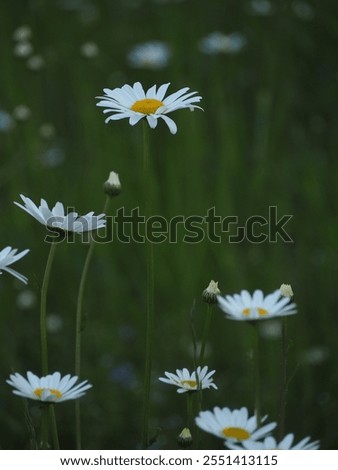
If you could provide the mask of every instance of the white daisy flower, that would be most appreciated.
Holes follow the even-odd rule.
[[[158,119],[163,119],[166,123],[171,133],[176,135],[177,127],[173,120],[166,115],[169,113],[181,109],[187,108],[192,111],[196,108],[203,109],[193,103],[198,103],[202,98],[199,96],[195,96],[197,92],[188,92],[189,88],[186,87],[164,98],[170,83],[164,84],[157,89],[155,84],[145,92],[140,82],[137,82],[132,86],[125,84],[122,88],[116,88],[112,90],[108,88],[103,89],[105,96],[99,96],[97,106],[104,107],[103,113],[111,113],[104,122],[108,123],[111,120],[129,119],[129,124],[133,126],[145,117],[148,123],[151,128],[156,128]]]
[[[26,255],[30,250],[28,249],[23,250],[22,252],[17,254],[18,249],[13,249],[10,247],[6,247],[0,251],[0,273],[1,275],[3,270],[11,274],[18,279],[27,285],[27,278],[11,268],[7,267],[17,261]]]
[[[255,290],[252,296],[247,290],[242,290],[240,294],[236,294],[232,296],[228,295],[224,297],[220,296],[217,297],[219,307],[226,313],[226,317],[235,320],[242,320],[247,321],[267,319],[294,314],[297,313],[296,304],[291,302],[288,297],[282,297],[279,289],[264,297],[262,290]]]
[[[161,377],[159,380],[165,383],[179,387],[177,391],[178,393],[182,393],[204,389],[211,388],[217,389],[217,386],[213,383],[213,379],[211,377],[215,372],[215,370],[208,372],[208,367],[204,366],[202,369],[199,365],[196,371],[193,371],[191,375],[187,368],[181,370],[177,369],[176,372],[177,375],[169,372],[165,372],[166,378]]]
[[[66,215],[64,207],[61,202],[57,202],[53,208],[54,209],[49,209],[47,202],[42,198],[40,202],[40,206],[37,206],[32,200],[27,197],[20,195],[20,196],[24,203],[24,206],[14,201],[14,203],[32,216],[43,225],[55,229],[59,229],[70,232],[81,233],[90,231],[104,227],[106,226],[105,214],[101,214],[97,216],[94,215],[94,212],[90,212],[80,217],[77,212],[71,212]]]
[[[203,430],[223,439],[230,442],[242,442],[247,440],[254,441],[266,436],[269,433],[277,426],[277,422],[270,423],[258,428],[255,415],[249,418],[248,409],[244,407],[232,411],[228,408],[224,408],[214,407],[213,412],[209,411],[201,411],[198,417],[195,418],[196,425]]]
[[[269,436],[265,438],[263,442],[247,440],[242,442],[242,446],[241,446],[227,442],[226,444],[230,449],[237,450],[243,450],[243,448],[247,450],[315,450],[319,449],[319,441],[309,442],[311,438],[307,437],[303,439],[297,444],[293,444],[294,438],[294,434],[288,434],[278,443],[274,437]]]
[[[84,395],[86,390],[87,390],[93,386],[86,380],[75,386],[74,385],[77,381],[79,377],[68,374],[62,378],[60,372],[55,372],[52,374],[40,378],[29,371],[27,373],[27,379],[17,373],[10,375],[10,380],[5,381],[14,388],[13,393],[19,396],[39,401],[56,403],[78,398]]]
[[[161,69],[167,66],[170,58],[171,54],[169,46],[165,43],[161,41],[152,41],[141,44],[136,45],[128,52],[127,58],[129,65],[135,68],[144,68],[148,69],[157,70]]]

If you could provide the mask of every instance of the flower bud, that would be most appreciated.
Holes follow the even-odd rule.
[[[192,444],[193,441],[191,433],[189,428],[184,428],[177,438],[177,441],[180,448],[185,449],[189,448]]]
[[[218,303],[217,302],[217,295],[218,295],[222,294],[218,287],[218,282],[211,280],[208,287],[203,291],[202,295],[202,299],[206,302],[210,304]]]
[[[294,294],[292,290],[291,285],[287,284],[282,284],[280,288],[280,292],[283,297],[287,297],[291,300],[293,300],[294,296]]]
[[[119,179],[119,175],[113,171],[111,172],[110,172],[108,180],[104,183],[103,188],[104,192],[109,196],[112,197],[119,195],[121,191],[121,184]]]

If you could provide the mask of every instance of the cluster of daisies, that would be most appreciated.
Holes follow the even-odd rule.
[[[157,126],[159,119],[164,121],[173,135],[177,132],[176,124],[167,114],[182,109],[202,109],[197,105],[202,99],[195,91],[191,92],[187,87],[166,96],[170,83],[159,86],[155,85],[145,91],[140,83],[136,82],[132,85],[125,85],[121,88],[104,89],[104,96],[100,96],[97,106],[104,108],[103,113],[108,115],[106,123],[127,118],[132,127],[143,119],[152,129]],[[214,407],[213,411],[201,411],[195,419],[196,425],[203,430],[223,439],[227,447],[233,449],[318,449],[318,442],[310,442],[309,436],[295,445],[293,434],[288,434],[279,443],[269,434],[276,427],[276,423],[264,424],[266,416],[258,423],[255,416],[250,417],[247,408],[235,409]],[[239,321],[261,321],[294,314],[298,311],[292,300],[293,296],[291,287],[287,284],[265,297],[260,289],[251,294],[243,289],[240,294],[221,296],[216,282],[212,281],[203,293],[203,298],[209,303],[216,303],[228,318]],[[29,371],[26,378],[17,373],[11,375],[7,383],[14,388],[13,393],[20,396],[48,403],[56,403],[79,398],[92,386],[87,380],[75,385],[79,377],[63,376],[58,371],[40,378]],[[106,227],[105,214],[94,215],[93,211],[81,216],[76,212],[67,213],[63,204],[58,201],[51,210],[43,198],[38,206],[28,197],[21,195],[22,204],[15,202],[16,205],[30,215],[49,230],[60,232],[71,232],[79,234]],[[196,392],[211,388],[218,390],[213,381],[214,370],[209,371],[207,366],[198,366],[191,374],[188,369],[176,370],[176,374],[168,372],[158,380],[164,383],[176,386],[179,394]],[[27,278],[9,267],[28,253],[27,249],[18,254],[16,249],[7,246],[0,253],[0,272],[6,271],[27,284]],[[120,184],[117,173],[112,172],[104,187],[106,192],[112,194]]]
[[[104,89],[105,95],[97,105],[108,108],[102,112],[110,114],[106,121],[128,118],[131,125],[137,124],[144,117],[151,128],[156,128],[159,117],[164,120],[173,135],[178,131],[175,122],[166,115],[175,110],[186,108],[192,110],[198,107],[195,103],[201,100],[201,96],[196,96],[196,92],[188,92],[189,88],[184,88],[170,95],[165,97],[169,84],[164,84],[157,88],[154,84],[146,93],[141,84],[137,82],[133,86],[127,85],[114,90]],[[87,380],[75,385],[79,377],[68,375],[62,377],[58,371],[39,378],[29,370],[26,378],[17,373],[11,374],[7,383],[14,388],[13,393],[20,396],[48,403],[56,403],[79,398],[92,386]],[[51,209],[45,199],[41,199],[39,205],[35,204],[30,198],[20,194],[22,203],[15,202],[16,205],[46,227],[49,232],[58,233],[72,233],[81,234],[104,228],[106,224],[105,214],[95,215],[92,211],[82,216],[73,211],[67,213],[63,204],[59,201]],[[30,251],[27,249],[19,252],[11,247],[7,247],[0,251],[0,274],[4,271],[11,274],[27,285],[28,279],[14,269],[10,266],[25,256]],[[111,196],[119,192],[121,188],[117,173],[111,172],[108,179],[104,185],[104,191]],[[201,376],[206,384],[210,374],[203,374],[206,368],[201,371]]]
[[[233,410],[226,408],[214,407],[212,411],[201,411],[195,419],[196,425],[204,431],[224,440],[224,444],[228,449],[245,450],[314,450],[319,448],[319,441],[311,441],[310,437],[306,437],[297,443],[294,442],[294,437],[292,433],[286,435],[279,441],[270,434],[277,427],[277,423],[273,422],[264,424],[268,416],[264,416],[258,424],[256,416],[249,416],[249,410],[244,407]],[[216,302],[227,318],[239,321],[248,321],[253,322],[291,315],[297,312],[296,304],[292,301],[293,293],[290,285],[284,284],[272,293],[265,296],[261,290],[254,291],[252,295],[247,290],[242,290],[240,294],[221,296],[216,282],[212,281],[203,293],[203,299],[207,302],[212,303]],[[165,371],[165,377],[159,377],[160,381],[177,387],[177,393],[191,393],[211,388],[218,389],[213,380],[214,370],[208,372],[208,366],[199,366],[191,374],[188,369],[176,370],[176,374]]]
[[[40,378],[29,371],[27,374],[27,379],[17,373],[10,375],[10,379],[6,382],[14,388],[13,393],[20,396],[43,402],[51,403],[62,402],[68,400],[80,398],[92,385],[87,380],[75,385],[78,379],[77,375],[72,377],[69,373],[62,378],[59,372],[44,376]],[[92,231],[106,226],[105,214],[101,214],[97,216],[90,212],[82,216],[75,212],[66,213],[64,206],[61,202],[57,202],[51,210],[46,201],[42,198],[39,206],[27,197],[21,194],[22,204],[15,202],[15,204],[26,212],[43,225],[49,230],[67,232],[71,232],[79,234]],[[0,251],[0,275],[4,271],[9,273],[27,285],[28,280],[25,276],[14,270],[11,265],[25,256],[29,252],[28,248],[19,253],[18,250],[11,247],[6,247]]]

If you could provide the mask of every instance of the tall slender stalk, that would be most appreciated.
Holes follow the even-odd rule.
[[[193,400],[192,398],[193,392],[188,392],[186,393],[187,401],[187,428],[191,429],[193,422],[194,413],[193,412]]]
[[[47,313],[47,295],[51,271],[55,254],[57,243],[51,243],[42,284],[40,306],[40,320],[41,342],[42,375],[44,376],[48,375],[48,356],[47,333],[46,321]],[[43,445],[47,445],[48,433],[48,414],[47,407],[44,407],[42,415],[42,437]],[[53,431],[53,438],[57,434],[57,430],[55,416],[55,414],[49,414],[49,421]],[[54,446],[56,443],[55,438],[54,440]]]
[[[41,440],[39,444],[39,448],[45,450],[49,448],[48,440],[49,436],[49,432],[48,421],[49,423],[48,408],[49,404],[45,403],[41,403]]]
[[[154,248],[146,233],[145,244],[146,242],[147,281],[146,335],[145,369],[144,378],[143,416],[142,448],[147,449],[149,442],[149,426],[151,375],[152,367],[152,358],[154,319]],[[147,123],[143,122],[143,165],[144,177],[143,182],[144,186],[145,212],[145,218],[148,219],[151,214],[152,206],[152,175],[149,148]]]
[[[199,364],[202,368],[202,362],[203,364],[205,350],[209,332],[211,322],[212,312],[212,305],[208,303],[207,306],[207,311],[204,326],[203,334],[202,338],[200,354],[199,359]]]
[[[41,292],[40,307],[40,323],[41,345],[42,374],[45,377],[48,373],[48,358],[47,335],[46,321],[47,311],[47,295],[50,276],[52,266],[56,248],[56,243],[51,243],[42,284]]]
[[[286,403],[287,387],[287,378],[286,374],[287,358],[287,321],[286,317],[282,317],[282,324],[280,357],[280,383],[279,406],[279,436],[281,440],[284,436],[285,422]]]
[[[255,401],[255,411],[257,427],[259,427],[261,423],[261,401],[260,378],[260,340],[259,327],[257,322],[253,322],[254,332],[254,344],[253,351],[254,373],[254,379]]]
[[[204,355],[210,328],[212,313],[212,304],[207,303],[207,311],[205,319],[204,327],[203,332],[200,352],[199,357],[199,365],[201,368],[203,367]],[[198,382],[198,411],[199,413],[202,409],[203,392],[200,386],[199,379]],[[201,429],[197,428],[196,433],[196,439],[195,448],[197,449],[199,448],[200,434],[200,430]],[[197,371],[195,367],[196,374],[197,376]]]
[[[92,236],[90,237],[89,248],[86,257],[80,280],[78,295],[77,299],[76,318],[75,343],[75,375],[80,378],[81,370],[81,348],[82,344],[83,322],[82,311],[83,313],[83,304],[86,281],[95,245],[95,243]],[[75,400],[75,421],[76,447],[78,451],[82,449],[81,429],[80,400]],[[103,213],[107,213],[108,205],[111,197],[107,196],[104,207]]]
[[[55,407],[54,403],[52,403],[48,405],[49,411],[49,415],[51,426],[52,431],[53,447],[54,450],[59,450],[60,448],[58,434],[56,421],[55,414]]]

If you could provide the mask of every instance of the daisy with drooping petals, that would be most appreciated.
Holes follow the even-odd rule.
[[[59,229],[68,232],[82,233],[87,232],[101,228],[106,226],[105,214],[101,214],[97,216],[94,215],[94,212],[90,212],[80,217],[77,212],[71,212],[66,215],[64,207],[61,202],[57,202],[53,208],[49,209],[47,202],[42,198],[40,202],[40,206],[37,206],[32,200],[27,197],[20,195],[20,196],[24,203],[24,205],[14,202],[17,206],[21,208],[33,217],[43,225],[55,229]]]
[[[247,321],[268,319],[297,313],[296,304],[291,302],[289,298],[282,297],[279,289],[264,297],[262,290],[255,290],[252,296],[247,290],[242,290],[240,294],[236,294],[232,296],[228,295],[224,297],[220,296],[217,297],[219,307],[226,313],[226,317],[235,320]]]
[[[67,375],[62,378],[60,372],[55,372],[52,374],[39,378],[31,372],[27,372],[27,379],[17,373],[10,375],[10,380],[5,381],[14,388],[13,393],[19,396],[44,402],[56,403],[79,398],[85,394],[85,391],[93,386],[86,380],[75,386],[74,385],[79,378],[76,376]]]
[[[196,108],[203,109],[196,105],[202,98],[196,95],[197,92],[188,92],[189,88],[186,87],[164,98],[170,83],[164,84],[157,88],[155,84],[145,92],[140,82],[136,82],[131,86],[127,84],[120,88],[111,89],[107,88],[103,90],[106,95],[97,97],[100,101],[96,105],[104,108],[103,113],[111,113],[105,120],[106,123],[113,120],[129,119],[129,124],[133,126],[145,117],[148,123],[151,128],[156,128],[159,118],[163,119],[166,123],[171,133],[176,135],[177,127],[173,120],[166,115],[169,113],[181,109],[187,108],[192,111]]]
[[[266,437],[263,442],[247,440],[242,442],[242,447],[236,444],[226,443],[229,448],[235,450],[243,450],[243,448],[247,450],[315,450],[319,449],[319,441],[309,442],[311,437],[307,437],[303,439],[297,444],[293,444],[294,439],[294,435],[291,433],[287,435],[278,443],[274,437],[270,436]]]
[[[211,387],[217,390],[217,386],[213,383],[213,379],[211,377],[215,372],[215,370],[208,372],[208,367],[204,366],[202,369],[199,365],[196,371],[193,371],[191,375],[187,368],[181,370],[177,369],[176,374],[165,372],[166,378],[161,377],[159,380],[165,383],[179,387],[177,391],[178,393],[182,393],[210,388]]]
[[[254,441],[263,437],[270,433],[277,425],[276,423],[270,423],[258,428],[255,415],[249,418],[249,414],[247,408],[243,407],[232,411],[228,408],[224,408],[214,407],[213,411],[201,411],[195,419],[196,425],[205,431],[231,442],[242,442],[248,440]]]
[[[18,279],[24,283],[27,284],[28,279],[27,278],[11,268],[7,267],[17,261],[26,255],[29,251],[29,249],[24,249],[21,253],[17,253],[18,249],[13,249],[10,247],[6,247],[0,251],[0,273],[1,275],[3,270],[11,274]]]

